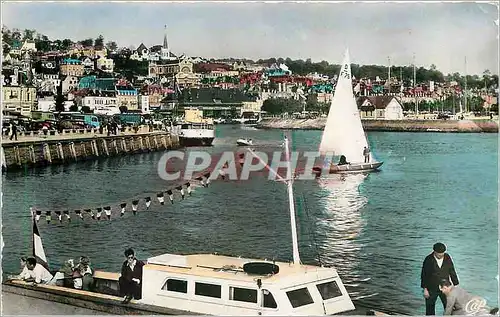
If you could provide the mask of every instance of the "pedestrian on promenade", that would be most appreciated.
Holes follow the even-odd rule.
[[[445,253],[447,247],[442,243],[439,242],[433,245],[433,252],[427,256],[423,262],[421,273],[421,287],[423,290],[423,295],[425,299],[426,309],[426,315],[435,315],[435,304],[438,296],[440,298],[444,308],[446,308],[446,295],[441,292],[440,287],[441,280],[450,280],[450,278],[453,285],[458,285],[459,281],[455,270],[453,261],[448,253]]]
[[[10,139],[11,140],[15,137],[16,142],[17,140],[17,125],[12,122],[11,123],[12,129],[12,133]]]

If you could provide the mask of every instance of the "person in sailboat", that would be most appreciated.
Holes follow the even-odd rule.
[[[365,163],[369,163],[370,159],[370,150],[366,145],[363,150],[364,162]]]
[[[26,265],[25,270],[21,273],[19,277],[23,280],[27,282],[33,282],[37,284],[55,284],[52,274],[44,267],[40,263],[39,265],[34,257],[29,257],[26,261]]]
[[[341,155],[339,161],[338,165],[347,165],[351,163],[349,162],[347,162],[345,155]]]

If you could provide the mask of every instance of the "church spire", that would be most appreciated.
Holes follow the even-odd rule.
[[[163,47],[164,49],[168,49],[167,34],[167,25],[164,26],[165,29],[164,34]]]

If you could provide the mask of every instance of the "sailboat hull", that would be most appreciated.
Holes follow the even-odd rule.
[[[345,174],[366,173],[373,172],[379,169],[383,162],[372,162],[368,163],[354,163],[343,165],[330,164],[329,174]],[[323,169],[320,167],[314,167],[313,170],[319,177]]]

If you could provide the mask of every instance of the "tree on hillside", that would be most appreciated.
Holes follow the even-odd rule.
[[[73,44],[73,42],[69,39],[64,39],[61,43],[61,49],[64,50],[68,50]]]
[[[93,46],[94,40],[91,38],[90,38],[83,40],[79,41],[80,44],[85,47]]]
[[[95,39],[94,43],[94,47],[96,48],[100,48],[104,47],[104,37],[101,35],[99,35],[98,38]]]
[[[73,112],[77,112],[78,110],[78,106],[74,103],[70,106],[69,111]]]
[[[21,41],[22,39],[22,35],[20,30],[16,28],[14,28],[11,35],[13,40]]]
[[[270,114],[281,114],[286,112],[290,113],[302,111],[302,106],[298,100],[281,98],[275,98],[271,99],[266,99],[263,104],[262,110]]]
[[[106,48],[111,51],[113,51],[117,50],[118,46],[116,42],[112,41],[109,41],[111,42],[106,43]]]
[[[61,112],[65,111],[64,102],[65,104],[66,98],[61,94],[57,94],[55,101],[55,111],[57,112]]]
[[[81,109],[82,112],[85,113],[92,113],[92,112],[89,106],[82,106]]]
[[[121,113],[126,113],[128,112],[128,108],[125,106],[120,106],[119,109]]]
[[[32,30],[26,29],[23,32],[23,40],[34,40],[36,32],[36,30]]]

